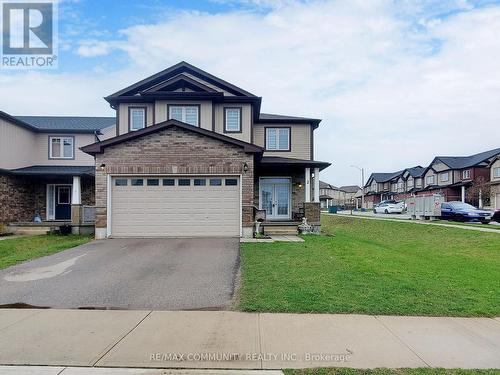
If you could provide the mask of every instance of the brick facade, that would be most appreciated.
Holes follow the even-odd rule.
[[[96,154],[96,166],[105,165],[105,171],[97,170],[95,183],[96,199],[96,228],[106,228],[107,220],[107,174],[127,174],[131,175],[144,174],[229,174],[242,175],[242,227],[253,227],[254,167],[254,159],[253,154],[244,152],[241,147],[234,145],[177,127],[173,127],[115,145],[107,147],[102,154]],[[246,162],[249,171],[242,171]]]
[[[21,222],[31,222],[37,212],[45,221],[46,215],[46,198],[47,184],[72,184],[72,178],[68,177],[55,177],[51,179],[46,177],[42,178],[32,177],[18,176],[10,174],[0,174],[0,223]],[[82,178],[82,204],[87,205],[94,205],[95,199],[94,181],[92,177],[87,178]]]

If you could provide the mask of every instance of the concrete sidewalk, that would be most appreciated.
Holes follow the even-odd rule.
[[[315,367],[393,368],[414,367],[479,368],[500,368],[500,319],[479,318],[411,317],[310,314],[256,314],[222,311],[132,311],[46,310],[2,309],[0,313],[0,365],[88,366],[101,367],[180,368],[271,369]]]
[[[385,217],[381,217],[385,214],[379,214],[379,216],[372,215],[368,213],[354,213],[351,215],[350,211],[343,211],[336,214],[322,213],[324,215],[334,216],[337,215],[350,217],[359,219],[378,220],[418,224],[425,225],[431,225],[443,227],[455,228],[467,230],[483,232],[500,234],[500,229],[487,228],[489,227],[486,225],[480,224],[476,227],[469,225],[463,225],[451,224],[441,221],[437,221],[411,220],[411,218],[402,217],[400,218],[388,217],[389,215]],[[489,225],[497,226],[497,224],[490,224]]]

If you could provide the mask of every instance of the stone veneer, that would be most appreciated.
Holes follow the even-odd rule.
[[[21,222],[31,222],[37,211],[44,220],[46,216],[46,184],[72,184],[72,177],[63,177],[45,178],[18,176],[6,173],[0,173],[0,223]],[[94,205],[95,197],[94,182],[92,177],[82,178],[82,204],[87,205]]]
[[[229,174],[242,175],[242,225],[246,234],[253,232],[254,159],[253,154],[247,153],[240,147],[177,127],[173,127],[105,148],[103,154],[96,154],[96,166],[105,165],[104,172],[98,168],[96,172],[96,238],[105,238],[105,230],[107,223],[107,174],[125,174],[129,175],[146,174]],[[244,173],[243,168],[245,162],[248,166],[248,171]]]

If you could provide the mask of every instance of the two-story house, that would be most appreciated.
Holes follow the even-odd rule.
[[[0,223],[21,222],[32,222],[35,217],[45,221],[53,221],[70,222],[72,215],[72,207],[77,208],[81,205],[94,205],[94,158],[78,148],[115,134],[115,117],[61,117],[39,116],[12,116],[0,110]]]
[[[500,156],[495,156],[490,163],[489,168],[490,166],[490,206],[494,209],[500,209]]]
[[[489,197],[481,197],[481,189],[478,190],[477,194],[469,194],[475,192],[474,186],[485,185],[490,179],[490,164],[492,160],[500,154],[500,148],[495,149],[468,156],[438,156],[432,161],[423,174],[423,188],[416,195],[440,194],[444,196],[446,201],[460,201],[482,206],[484,198],[489,200]]]
[[[376,204],[384,200],[394,199],[394,198],[397,193],[397,181],[402,175],[404,171],[396,171],[398,172],[386,173],[372,173],[368,179],[364,187],[365,197],[365,208],[371,209]]]
[[[345,192],[339,188],[323,181],[319,181],[320,195],[320,204],[321,208],[326,209],[331,206],[336,205],[343,205],[345,201]]]
[[[262,98],[184,62],[182,62],[127,87],[105,98],[116,111],[117,127],[115,137],[83,147],[83,151],[96,158],[96,238],[114,236],[252,236],[256,214],[265,213],[265,223],[290,223],[296,227],[299,219],[305,217],[316,227],[320,226],[319,172],[331,164],[314,160],[314,133],[320,123],[319,119],[267,114],[260,112]]]

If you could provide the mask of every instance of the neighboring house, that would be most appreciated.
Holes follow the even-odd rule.
[[[353,185],[340,187],[340,188],[322,181],[320,181],[320,196],[321,208],[325,209],[331,206],[345,206],[351,204],[355,204],[354,195],[361,189],[357,186]]]
[[[252,236],[257,213],[265,213],[265,226],[276,222],[295,226],[304,215],[316,227],[320,226],[319,172],[331,164],[314,160],[314,132],[321,121],[317,119],[267,114],[260,112],[262,99],[234,85],[186,63],[182,62],[165,70],[127,87],[105,98],[116,111],[117,133],[115,137],[81,148],[96,159],[96,237],[124,236]]]
[[[490,164],[493,159],[500,155],[500,148],[491,150],[469,156],[461,156],[457,157],[441,156],[435,157],[429,166],[423,174],[423,187],[415,194],[420,195],[440,194],[444,196],[446,201],[461,201],[470,203],[481,207],[485,204],[489,204],[489,194],[486,196],[482,196],[481,189],[482,184],[486,188],[490,179]]]
[[[340,204],[339,202],[343,200],[343,192],[337,187],[325,182],[321,181],[319,182],[320,194],[320,198],[321,208],[325,209],[332,205],[336,205]]]
[[[80,147],[93,143],[97,140],[112,136],[115,132],[115,117],[61,117],[39,116],[12,116],[0,110],[0,223],[21,222],[31,222],[37,214],[44,220],[71,221],[72,205],[77,208],[81,205],[94,205],[94,173],[95,165],[93,157],[81,151]]]
[[[384,200],[394,199],[397,194],[397,191],[391,191],[391,188],[394,189],[394,186],[402,175],[405,170],[389,173],[372,173],[368,179],[366,183],[364,188],[365,192],[365,208],[373,208],[374,205]]]
[[[500,156],[496,156],[491,162],[489,166],[490,168],[490,206],[494,209],[500,209]]]
[[[345,186],[341,186],[339,189],[344,192],[344,204],[347,205],[353,205],[355,204],[355,200],[356,194],[361,192],[361,188],[359,186],[355,185],[349,185]]]
[[[472,155],[456,157],[442,156],[435,157],[427,168],[418,166],[391,173],[372,173],[364,187],[365,193],[365,208],[372,208],[374,204],[387,199],[403,200],[411,196],[439,194],[444,196],[446,201],[460,201],[467,202],[480,207],[491,205],[496,197],[497,181],[494,177],[497,160],[500,155],[500,148],[499,148]]]

